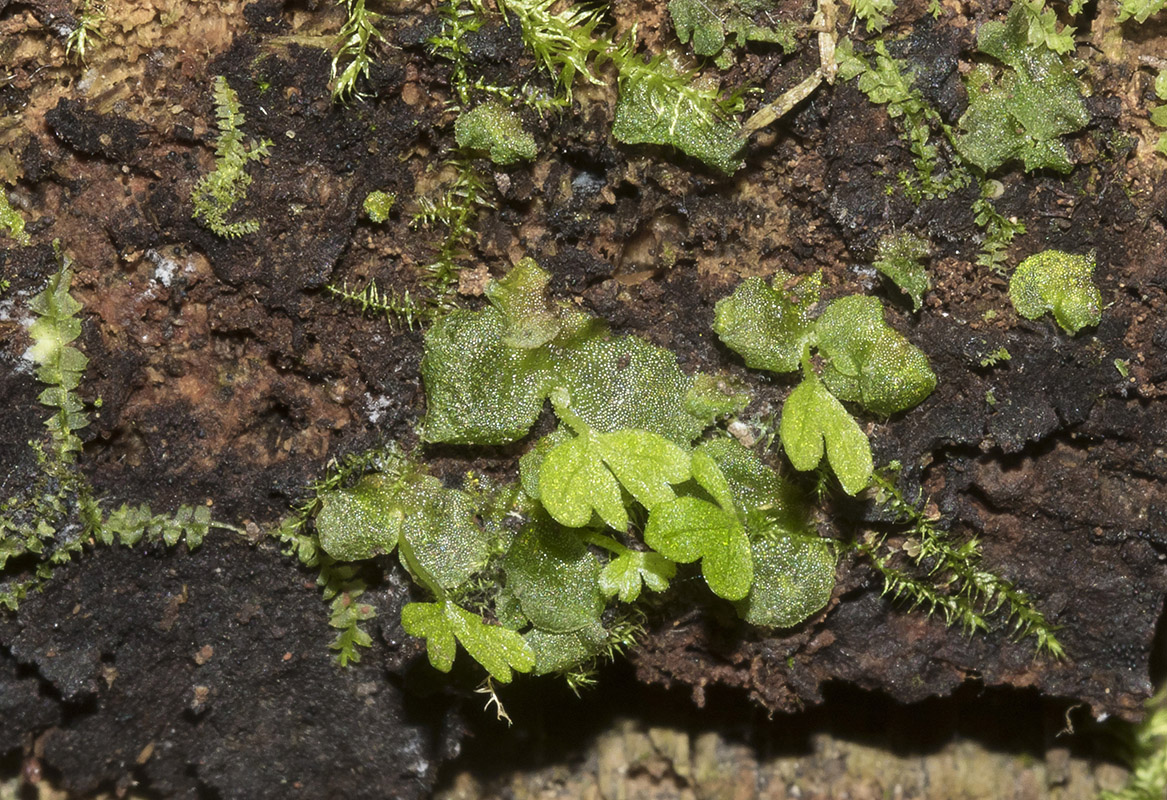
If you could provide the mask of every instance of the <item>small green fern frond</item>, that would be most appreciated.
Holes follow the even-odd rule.
[[[71,464],[82,447],[75,432],[87,426],[89,421],[82,402],[73,392],[79,386],[89,358],[71,345],[81,334],[81,321],[75,316],[83,307],[69,294],[72,278],[71,261],[58,249],[61,267],[50,279],[47,287],[30,301],[30,309],[37,317],[29,330],[33,343],[28,355],[37,365],[36,378],[48,386],[39,395],[40,402],[57,409],[45,424],[51,432],[58,459]]]
[[[247,164],[270,155],[271,141],[266,139],[260,141],[246,140],[241,129],[245,119],[240,107],[237,94],[232,90],[224,77],[218,75],[214,81],[217,126],[220,132],[216,142],[216,169],[200,179],[192,189],[191,198],[194,209],[192,217],[218,235],[227,239],[257,232],[259,228],[258,220],[227,222],[227,215],[237,203],[244,199],[253,178],[244,170]]]

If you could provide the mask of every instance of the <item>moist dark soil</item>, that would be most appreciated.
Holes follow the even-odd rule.
[[[0,483],[6,496],[32,480],[45,411],[27,360],[27,302],[57,267],[54,240],[75,260],[74,294],[84,305],[81,347],[91,360],[80,394],[96,408],[80,463],[107,508],[147,502],[157,513],[196,503],[254,535],[215,531],[200,550],[92,548],[0,622],[0,751],[77,793],[134,787],[161,797],[425,797],[468,729],[484,732],[473,669],[439,677],[397,621],[408,583],[387,564],[365,597],[378,608],[373,648],[348,670],[332,665],[327,614],[314,578],[266,535],[334,459],[392,440],[412,448],[425,402],[419,371],[423,331],[338,301],[324,287],[367,285],[425,296],[426,272],[445,231],[412,224],[414,212],[452,180],[455,151],[449,65],[429,52],[439,17],[430,2],[384,3],[374,66],[353,103],[333,103],[329,89],[330,50],[344,14],[334,3],[111,0],[87,65],[66,60],[62,38],[77,4],[0,1],[0,180],[28,224],[31,246],[0,237],[0,398]],[[619,694],[704,704],[712,691],[747,699],[770,715],[816,707],[830,684],[913,704],[980,687],[1025,691],[1040,706],[1136,720],[1165,661],[1159,627],[1167,588],[1167,160],[1151,151],[1152,74],[1139,57],[1163,55],[1165,23],[1119,24],[1108,2],[1078,20],[1091,124],[1068,142],[1077,167],[1068,176],[1004,169],[996,209],[1028,226],[1010,247],[1008,265],[1045,248],[1095,253],[1105,308],[1101,324],[1071,338],[1047,319],[1018,319],[1007,299],[1007,278],[975,263],[982,231],[973,221],[974,187],[916,205],[887,185],[913,164],[892,118],[850,84],[825,85],[748,145],[745,168],[728,178],[665,148],[621,145],[611,137],[615,88],[578,85],[569,111],[525,119],[541,155],[513,168],[474,162],[489,191],[464,254],[458,304],[480,306],[483,282],[528,255],[552,273],[553,294],[676,353],[684,369],[729,373],[749,382],[755,400],[742,418],[771,415],[793,384],[752,374],[710,331],[714,305],[745,276],[823,271],[827,298],[858,291],[883,296],[890,323],[928,354],[940,383],[922,406],[888,420],[866,419],[878,463],[899,460],[908,494],[921,490],[957,538],[980,537],[985,566],[1022,588],[1057,627],[1067,658],[1035,657],[1032,639],[1015,639],[1007,625],[973,637],[882,595],[883,579],[863,562],[844,557],[829,607],[792,631],[754,630],[697,588],[648,611],[643,640],[628,656]],[[922,2],[901,2],[889,30],[929,100],[953,123],[968,103],[959,76],[974,60],[976,25],[1002,16],[1008,4],[949,2],[934,21]],[[223,240],[192,219],[191,187],[213,168],[216,129],[211,83],[222,74],[239,95],[248,136],[273,142],[234,218],[259,220],[259,233]],[[880,237],[904,228],[930,238],[932,287],[920,312],[869,268]],[[818,65],[813,36],[804,30],[795,54],[759,45],[744,52],[725,82],[757,86],[750,109],[800,82]],[[468,60],[475,73],[497,83],[551,89],[512,26],[493,21],[473,35]],[[452,481],[470,470],[512,480],[521,448],[432,451],[434,470]],[[656,53],[675,39],[663,5],[615,0],[607,18]],[[823,505],[822,533],[845,540],[880,519],[874,504],[837,497]],[[573,707],[548,680],[519,681],[506,691],[516,709]],[[397,209],[376,225],[360,209],[371,190],[397,193]],[[772,14],[806,26],[814,7],[782,0]],[[981,366],[1001,346],[1010,361]]]

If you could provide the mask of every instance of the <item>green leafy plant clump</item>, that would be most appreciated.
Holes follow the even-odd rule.
[[[635,604],[648,592],[667,591],[681,564],[696,564],[712,593],[733,603],[742,617],[757,625],[793,626],[825,606],[834,585],[835,548],[815,532],[800,494],[752,452],[713,426],[718,418],[742,409],[747,399],[732,383],[712,375],[685,375],[672,354],[633,336],[612,337],[600,321],[549,301],[546,291],[549,276],[528,258],[487,288],[488,306],[476,311],[456,310],[434,323],[427,333],[422,368],[428,407],[421,434],[428,443],[503,444],[526,438],[549,400],[559,426],[536,441],[521,459],[515,484],[448,488],[408,457],[329,485],[301,521],[315,513],[317,557],[336,564],[362,561],[394,552],[409,573],[434,599],[406,606],[401,619],[406,630],[426,640],[431,664],[448,671],[458,642],[498,682],[510,681],[513,672],[567,673],[579,681],[591,662],[627,645],[636,627]]]
[[[791,25],[784,23],[761,25],[754,22],[754,15],[770,4],[756,0],[728,0],[705,2],[701,0],[670,0],[668,10],[678,38],[684,45],[691,42],[695,55],[712,59],[718,68],[727,69],[733,65],[736,50],[743,48],[751,41],[779,45],[788,55],[797,48]]]
[[[1075,334],[1085,327],[1095,326],[1101,321],[1102,297],[1092,278],[1095,267],[1095,254],[1079,255],[1053,250],[1047,250],[1028,257],[1019,265],[1010,282],[1009,295],[1015,309],[1019,315],[1028,319],[1036,319],[1048,312],[1052,313],[1059,326],[1068,333]]]
[[[1035,635],[1041,649],[1060,653],[1052,627],[1024,594],[982,566],[975,538],[956,545],[872,467],[867,437],[842,402],[884,415],[912,407],[931,392],[936,380],[924,355],[885,323],[879,300],[858,296],[839,297],[818,314],[819,278],[747,280],[717,306],[715,330],[751,367],[803,375],[783,407],[779,436],[794,467],[814,470],[825,454],[846,492],[857,494],[875,480],[880,505],[911,525],[919,559],[902,565],[883,533],[855,543],[819,537],[803,492],[722,428],[723,419],[744,409],[749,397],[728,377],[682,373],[673,354],[634,336],[612,336],[603,322],[548,298],[549,275],[528,258],[486,288],[488,305],[478,310],[453,310],[427,330],[422,365],[427,407],[421,434],[424,442],[448,446],[505,445],[527,439],[549,404],[558,425],[526,446],[515,483],[501,483],[470,474],[455,488],[429,474],[417,456],[394,448],[353,456],[330,474],[278,533],[305,564],[320,567],[341,663],[353,662],[370,639],[359,626],[375,612],[353,600],[365,589],[360,566],[393,554],[428,598],[404,606],[404,630],[424,640],[431,665],[450,671],[459,646],[501,684],[524,672],[565,674],[574,687],[588,682],[591,666],[634,642],[640,602],[673,586],[685,565],[693,565],[713,595],[729,603],[749,625],[793,627],[824,608],[833,590],[838,549],[854,550],[884,576],[887,592],[972,631],[989,631],[991,616],[1004,607],[1018,635]]]
[[[920,237],[907,232],[883,237],[879,242],[877,256],[873,264],[877,271],[889,279],[912,300],[913,310],[918,312],[921,307],[923,294],[930,289],[931,283],[923,263],[930,253],[929,243]]]
[[[26,355],[36,366],[36,378],[46,386],[38,400],[53,411],[45,422],[50,443],[32,442],[37,470],[31,481],[0,503],[0,605],[14,611],[25,596],[48,580],[57,566],[70,560],[91,543],[133,545],[141,541],[156,541],[172,546],[183,540],[191,551],[200,545],[211,527],[235,528],[212,521],[207,506],[180,506],[173,515],[155,514],[145,505],[132,506],[125,504],[107,513],[77,464],[83,444],[79,434],[90,422],[78,392],[89,359],[72,344],[81,335],[80,304],[70,292],[73,275],[70,260],[59,251],[60,269],[49,279],[47,287],[30,300],[29,307],[35,318],[28,330],[33,342]]]
[[[1023,0],[1014,4],[1004,22],[990,21],[981,26],[977,40],[978,50],[1005,65],[1004,71],[987,64],[978,64],[967,77],[969,107],[958,123],[961,130],[954,143],[964,157],[987,174],[1010,161],[1020,160],[1027,171],[1046,168],[1067,174],[1074,166],[1061,137],[1079,131],[1089,123],[1089,115],[1083,103],[1081,84],[1059,54],[1064,48],[1055,43],[1051,48],[1046,37],[1034,37],[1031,25],[1033,13],[1029,3]]]
[[[503,166],[535,158],[537,151],[534,137],[524,129],[520,118],[516,113],[494,102],[486,102],[459,116],[455,124],[455,136],[459,147],[469,150],[486,151],[493,162]]]
[[[796,470],[815,470],[825,455],[846,493],[856,494],[869,486],[873,465],[867,436],[839,401],[855,402],[869,411],[886,416],[915,406],[930,394],[937,382],[925,355],[884,322],[882,305],[875,297],[847,296],[831,302],[816,318],[821,273],[798,280],[789,290],[784,284],[791,277],[782,273],[769,285],[759,278],[746,279],[730,298],[718,302],[714,329],[726,345],[742,355],[748,367],[782,373],[802,370],[802,380],[784,403],[779,431],[783,446]],[[811,358],[812,348],[817,348],[822,365],[819,371]]]

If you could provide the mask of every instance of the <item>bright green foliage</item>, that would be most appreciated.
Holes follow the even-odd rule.
[[[450,313],[431,326],[426,335],[426,348],[420,369],[427,388],[427,413],[424,424],[424,436],[428,441],[439,442],[499,444],[522,438],[534,422],[550,389],[549,356],[545,348],[529,349],[508,346],[503,339],[507,327],[503,313],[493,306],[476,312],[458,310]]]
[[[733,379],[700,373],[693,377],[692,385],[686,393],[684,399],[684,409],[691,416],[707,424],[719,418],[741,412],[748,405],[750,398],[742,383]]]
[[[1023,7],[1028,19],[1027,39],[1030,45],[1043,46],[1060,55],[1072,53],[1075,48],[1074,36],[1076,29],[1067,25],[1059,31],[1057,27],[1057,15],[1052,9],[1046,8],[1044,0],[1017,0],[1017,4]]]
[[[100,0],[82,0],[75,15],[76,20],[75,25],[68,34],[65,41],[66,58],[75,58],[78,64],[85,64],[87,57],[95,39],[104,38],[100,33],[101,23],[105,21],[106,15],[104,5]]]
[[[749,623],[760,626],[787,627],[796,625],[824,607],[829,600],[835,584],[835,554],[830,544],[816,535],[789,534],[782,536],[759,535],[751,543],[755,581],[750,595],[737,604],[739,615]]]
[[[373,223],[379,224],[387,220],[396,200],[396,194],[376,190],[367,195],[363,204],[363,210]]]
[[[865,22],[867,31],[871,32],[880,31],[887,25],[889,16],[895,11],[896,4],[895,0],[846,0],[852,7],[856,16]]]
[[[934,390],[936,379],[925,354],[884,323],[882,304],[874,297],[853,295],[841,298],[831,303],[816,322],[817,343],[821,354],[827,357],[828,365],[823,374],[823,381],[834,395],[845,401],[856,402],[876,414],[889,415],[913,407],[924,400]]]
[[[781,23],[773,27],[757,25],[752,19],[753,3],[711,0],[671,0],[668,9],[678,38],[683,44],[692,41],[693,51],[699,56],[711,58],[720,69],[726,69],[733,65],[735,49],[745,47],[749,41],[779,44],[788,55],[797,48],[791,27]]]
[[[346,12],[346,20],[337,36],[337,51],[332,60],[330,70],[330,79],[334,101],[343,101],[360,94],[355,90],[359,77],[368,78],[373,58],[368,50],[374,41],[385,40],[374,24],[380,16],[366,9],[366,0],[338,0],[338,5],[344,5]]]
[[[1079,255],[1053,250],[1047,250],[1029,257],[1020,264],[1011,279],[1009,293],[1015,309],[1019,315],[1029,319],[1035,319],[1051,311],[1059,325],[1071,335],[1085,327],[1097,325],[1101,319],[1102,297],[1092,278],[1095,267],[1094,253]]]
[[[372,610],[349,608],[363,585],[340,559],[367,560],[397,547],[402,565],[435,600],[407,605],[401,619],[407,632],[425,638],[430,660],[437,669],[451,669],[459,641],[492,677],[507,681],[515,671],[564,673],[573,687],[586,684],[595,663],[634,641],[636,612],[616,607],[668,589],[681,564],[697,564],[709,588],[752,624],[793,627],[824,607],[833,592],[837,545],[817,537],[802,494],[737,440],[708,430],[719,414],[742,408],[738,388],[712,376],[685,376],[672,355],[635,337],[611,338],[600,323],[548,300],[546,273],[527,260],[486,291],[491,304],[477,312],[457,312],[431,328],[423,358],[429,404],[426,435],[440,429],[448,442],[501,443],[525,436],[548,397],[560,426],[531,445],[520,461],[520,481],[504,486],[468,475],[463,490],[446,488],[394,449],[345,460],[296,514],[302,522],[316,514],[316,537],[306,536],[297,524],[285,524],[279,535],[307,563],[319,563],[334,610],[342,659],[352,660],[365,638],[358,625]],[[793,463],[811,469],[826,455],[848,493],[867,487],[872,467],[866,438],[816,370],[831,376],[839,391],[888,413],[920,400],[935,379],[922,356],[885,325],[880,304],[866,297],[837,300],[817,319],[811,313],[820,289],[817,278],[785,288],[752,285],[746,292],[778,331],[772,337],[763,325],[736,339],[766,358],[765,346],[789,349],[797,341],[803,381],[788,400],[780,427]],[[894,584],[949,614],[982,602],[1008,605],[1018,631],[1035,633],[1052,652],[1057,640],[1024,595],[988,572],[969,571],[977,553],[938,546],[932,537],[928,551],[973,584],[968,600],[945,601],[944,586],[895,572],[877,546],[861,549]],[[719,312],[724,335],[732,339],[748,305],[732,298]],[[538,386],[531,396],[511,403],[511,383]],[[451,319],[467,337],[442,330]]]
[[[0,183],[0,230],[6,231],[8,236],[22,246],[27,246],[31,243],[31,239],[25,230],[25,223],[23,218],[9,203],[7,193]]]
[[[630,603],[635,602],[641,593],[642,585],[656,592],[664,592],[677,571],[674,563],[658,553],[633,551],[625,548],[620,554],[611,559],[601,572],[599,582],[601,590],[606,597],[618,596],[621,602]]]
[[[713,414],[698,416],[697,411],[710,410],[707,404],[692,403],[696,380],[681,371],[673,354],[635,337],[592,338],[558,351],[555,363],[556,382],[568,391],[572,408],[587,425],[604,432],[638,428],[655,433],[677,444],[687,444],[697,437],[713,419]]]
[[[321,548],[332,558],[343,561],[361,560],[392,552],[396,548],[403,522],[403,509],[395,500],[392,488],[386,488],[383,476],[375,474],[365,477],[351,488],[335,490],[320,496],[321,509],[315,520]]]
[[[864,489],[873,465],[866,436],[838,401],[857,402],[870,411],[886,416],[918,404],[933,391],[936,379],[924,354],[884,323],[882,306],[876,298],[851,296],[834,300],[816,320],[810,313],[818,298],[818,275],[789,291],[779,285],[785,276],[780,274],[769,288],[759,279],[746,279],[731,296],[717,303],[714,329],[726,345],[743,355],[747,365],[784,373],[801,368],[805,378],[785,402],[779,433],[792,464],[801,471],[816,468],[824,453],[848,494]],[[821,380],[808,357],[813,346],[825,358]]]
[[[561,524],[571,527],[580,527],[591,522],[593,509],[608,526],[621,532],[629,526],[620,486],[648,509],[676,497],[670,485],[683,482],[689,478],[689,457],[681,448],[657,434],[644,430],[623,430],[610,433],[599,433],[585,427],[580,434],[557,445],[548,453],[539,470],[539,496],[549,514]],[[562,403],[557,403],[557,411],[567,419]]]
[[[927,241],[911,233],[902,232],[898,234],[885,236],[879,241],[877,257],[873,264],[876,270],[891,280],[912,299],[914,312],[920,310],[922,303],[922,296],[930,287],[930,280],[922,261],[929,256],[929,245]]]
[[[646,544],[666,557],[679,563],[690,563],[701,559],[703,575],[712,592],[728,600],[740,600],[746,596],[753,581],[753,567],[748,536],[734,511],[696,497],[684,496],[660,505],[651,513],[644,535]]]
[[[171,547],[175,546],[180,540],[185,541],[189,550],[194,550],[201,545],[212,524],[210,510],[207,506],[180,506],[173,515],[160,514],[155,515],[147,505],[131,506],[124,504],[109,514],[99,530],[95,532],[96,539],[107,546],[117,541],[126,546],[133,546],[144,538],[148,542],[162,542]]]
[[[873,463],[868,439],[854,419],[813,373],[808,373],[787,399],[783,407],[780,425],[780,434],[785,452],[795,468],[804,471],[817,468],[824,454],[824,445],[828,461],[845,491],[853,495],[867,487],[872,473]]]
[[[505,0],[497,4],[501,13],[514,15],[519,21],[525,43],[536,59],[559,84],[570,101],[572,85],[576,76],[596,85],[603,85],[604,81],[596,75],[589,62],[594,56],[602,56],[611,45],[608,40],[595,35],[595,30],[601,21],[601,11],[579,5],[569,5],[554,14],[550,9],[556,5],[555,0]]]
[[[375,474],[364,478],[353,488],[334,490],[321,496],[321,511],[317,518],[317,528],[321,547],[330,558],[340,561],[361,560],[392,551],[395,545],[400,545],[402,561],[418,581],[436,593],[460,586],[484,565],[488,557],[489,543],[474,519],[475,508],[465,493],[443,487],[440,481],[428,475],[409,472],[392,481]]]
[[[69,344],[81,334],[81,322],[75,316],[82,306],[69,293],[72,276],[69,259],[62,254],[60,270],[50,278],[48,286],[30,300],[30,309],[37,317],[29,331],[34,343],[28,354],[37,365],[36,378],[47,385],[39,397],[40,402],[57,409],[45,424],[52,433],[58,459],[72,463],[81,448],[81,442],[75,432],[87,426],[89,421],[83,410],[83,403],[73,392],[79,385],[89,358]]]
[[[241,128],[246,119],[240,108],[237,94],[230,87],[224,77],[218,75],[213,82],[217,122],[220,133],[216,143],[216,167],[213,172],[201,178],[192,189],[191,198],[194,208],[193,217],[217,235],[226,238],[235,238],[258,231],[259,223],[255,220],[227,222],[227,215],[238,202],[244,199],[252,178],[245,170],[247,163],[269,156],[272,141],[265,139],[258,142],[254,140],[245,141]]]
[[[1152,15],[1167,7],[1167,0],[1119,0],[1120,5],[1119,22],[1134,18],[1139,24],[1143,23]]]
[[[835,555],[832,546],[814,533],[803,498],[752,452],[727,437],[706,441],[693,452],[693,474],[705,476],[698,481],[725,508],[727,489],[750,538],[754,577],[748,596],[736,604],[739,614],[754,625],[789,627],[797,624],[822,608],[829,599],[834,585]],[[723,488],[717,476],[718,471],[726,483]],[[709,469],[710,462],[717,468],[717,473]]]
[[[516,113],[496,103],[486,102],[459,116],[455,124],[455,136],[459,147],[470,150],[487,151],[492,161],[500,165],[509,165],[524,160],[534,159],[537,153],[534,137],[524,129],[520,118]]]
[[[330,649],[337,651],[336,659],[339,666],[344,667],[360,661],[360,652],[358,648],[372,646],[372,637],[359,625],[377,616],[375,610],[370,604],[357,602],[357,598],[363,593],[363,589],[338,593],[331,601],[329,625],[339,631],[334,641],[329,644]]]
[[[622,59],[619,81],[619,96],[612,133],[616,139],[627,144],[652,144],[672,146],[727,175],[735,172],[743,163],[739,155],[746,141],[739,135],[739,125],[735,116],[742,106],[739,96],[722,97],[718,87],[696,79],[695,75],[679,70],[667,55],[662,54],[645,63],[630,55]]]
[[[1161,69],[1156,78],[1154,84],[1156,95],[1160,100],[1167,101],[1167,69]],[[1167,129],[1167,103],[1153,108],[1150,115],[1151,122],[1161,128]],[[1162,154],[1167,155],[1167,131],[1159,136],[1155,149]],[[2,218],[2,209],[0,209],[0,218]]]
[[[481,617],[458,606],[447,599],[432,603],[411,603],[403,608],[401,618],[403,628],[412,635],[425,639],[429,661],[438,671],[449,672],[455,657],[457,642],[497,680],[508,684],[512,678],[512,671],[529,672],[535,665],[534,653],[520,635],[513,631],[486,623]]]
[[[549,304],[545,296],[546,274],[531,262],[520,265],[518,274],[495,283],[486,292],[493,305],[480,311],[454,311],[433,325],[427,333],[421,372],[427,388],[428,406],[423,435],[431,442],[502,444],[525,436],[552,390],[558,387],[567,390],[572,410],[588,426],[604,434],[626,429],[643,429],[680,444],[689,444],[720,413],[706,382],[702,384],[704,402],[694,402],[695,379],[680,371],[674,355],[634,337],[603,338],[603,326],[574,312],[563,311]],[[732,407],[736,401],[722,394],[721,407]]]
[[[595,68],[599,63],[612,62],[618,74],[619,97],[613,136],[624,143],[670,145],[722,172],[733,173],[741,164],[738,154],[743,145],[734,116],[743,107],[736,93],[723,98],[716,85],[709,86],[692,72],[675,66],[671,54],[659,54],[646,63],[638,53],[632,36],[620,44],[596,32],[602,20],[602,9],[569,4],[553,14],[554,0],[506,0],[497,4],[505,19],[517,18],[524,42],[537,61],[559,85],[563,102],[570,103],[573,84],[577,76],[597,86],[606,84]],[[461,103],[466,104],[473,90],[480,89],[506,102],[516,98],[502,87],[485,87],[471,82],[466,72],[464,45],[452,32],[435,43],[435,49],[454,63],[453,81]],[[474,29],[486,12],[482,3],[472,2],[473,9],[447,14],[458,31]],[[740,27],[745,38],[762,38],[764,30]]]
[[[1089,121],[1078,80],[1057,54],[1042,44],[1034,44],[1029,39],[1030,11],[1023,0],[1013,6],[1005,21],[984,23],[978,34],[978,49],[1007,66],[1002,72],[986,64],[977,65],[966,78],[970,106],[960,120],[961,132],[954,141],[962,155],[986,173],[991,172],[1013,159],[1021,161],[1027,171],[1046,168],[1067,174],[1073,166],[1060,137],[1081,130]]]
[[[814,336],[812,309],[818,300],[821,271],[799,282],[792,293],[781,286],[789,276],[784,272],[774,277],[772,286],[758,276],[745,279],[730,297],[722,299],[716,305],[713,329],[727,346],[741,354],[747,367],[778,372],[789,372],[798,369],[805,348]]]
[[[517,604],[522,614],[536,629],[551,633],[569,633],[598,625],[605,602],[599,586],[600,562],[587,548],[579,537],[570,531],[537,520],[525,526],[513,543],[503,562],[507,578],[507,592]]]

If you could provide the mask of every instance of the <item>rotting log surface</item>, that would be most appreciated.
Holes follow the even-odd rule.
[[[910,701],[947,694],[969,679],[1089,704],[1092,713],[1134,717],[1149,692],[1156,629],[1167,590],[1167,316],[1167,191],[1163,161],[1127,137],[1145,133],[1145,77],[1136,58],[1162,45],[1163,27],[1119,28],[1105,3],[1090,22],[1091,126],[1072,143],[1078,166],[1069,178],[1005,171],[997,208],[1029,225],[1010,252],[1096,250],[1106,308],[1101,326],[1076,337],[1013,316],[1000,277],[975,264],[974,188],[916,207],[884,185],[911,161],[886,113],[846,83],[823,88],[750,146],[746,169],[730,181],[660,149],[623,147],[611,140],[612,95],[580,86],[574,111],[534,124],[542,156],[533,164],[489,174],[496,208],[482,210],[468,264],[498,273],[525,254],[552,272],[555,294],[677,353],[685,368],[748,373],[710,332],[713,305],[745,275],[824,270],[827,296],[880,288],[851,266],[869,263],[878,236],[908,226],[933,240],[932,289],[919,316],[892,303],[889,320],[929,354],[941,383],[923,406],[872,428],[877,461],[901,460],[909,492],[921,486],[957,536],[980,535],[987,566],[1023,588],[1057,625],[1069,658],[1055,663],[1002,630],[972,638],[881,597],[882,580],[862,563],[844,559],[831,605],[807,623],[782,635],[750,629],[697,589],[651,611],[645,642],[630,656],[640,681],[691,686],[698,702],[710,686],[740,687],[770,710],[791,711],[819,701],[824,682],[841,681]],[[377,228],[359,216],[369,190],[394,190],[405,207],[441,186],[439,164],[453,146],[446,74],[423,44],[437,24],[429,6],[392,9],[366,101],[344,107],[329,100],[327,44],[341,22],[332,4],[169,2],[164,15],[134,0],[109,0],[110,27],[88,70],[64,66],[61,44],[42,25],[51,3],[0,4],[0,170],[36,242],[23,250],[0,239],[0,271],[12,284],[3,300],[0,441],[5,493],[31,479],[36,464],[28,447],[46,414],[21,356],[28,344],[21,307],[55,267],[50,242],[57,238],[76,260],[75,295],[85,304],[82,347],[91,359],[82,394],[103,404],[87,431],[83,467],[107,505],[147,502],[157,511],[211,499],[217,519],[271,526],[331,459],[393,437],[410,446],[423,405],[419,334],[358,314],[321,293],[328,282],[413,289],[440,233],[413,229],[404,210]],[[45,590],[0,622],[0,752],[24,752],[78,792],[139,781],[165,796],[283,797],[287,795],[423,796],[460,739],[459,700],[474,680],[469,671],[444,686],[395,620],[407,591],[393,570],[365,596],[379,608],[374,649],[347,672],[330,665],[326,613],[311,575],[269,541],[247,542],[220,531],[199,552],[97,550],[61,570]],[[211,77],[223,74],[241,96],[247,135],[276,142],[237,214],[260,220],[261,234],[224,242],[191,220],[190,187],[211,168],[214,134]],[[926,23],[922,3],[903,2],[894,24],[928,98],[952,121],[965,106],[958,65],[971,57],[975,25],[1004,11],[1000,2]],[[513,27],[487,25],[473,38],[472,65],[496,82],[523,83],[534,70]],[[770,98],[808,75],[818,57],[808,45],[791,57],[765,50],[744,56],[727,81],[753,81]],[[434,469],[452,479],[470,469],[512,479],[518,450],[438,450]],[[673,36],[662,10],[615,2],[612,17],[625,28],[635,19],[654,51]],[[849,537],[874,512],[860,504],[834,502],[821,516],[824,533]],[[777,408],[789,384],[754,380],[757,413]],[[980,368],[979,359],[1004,345],[1013,358],[1001,367]],[[783,1],[776,14],[807,23],[809,9]]]

